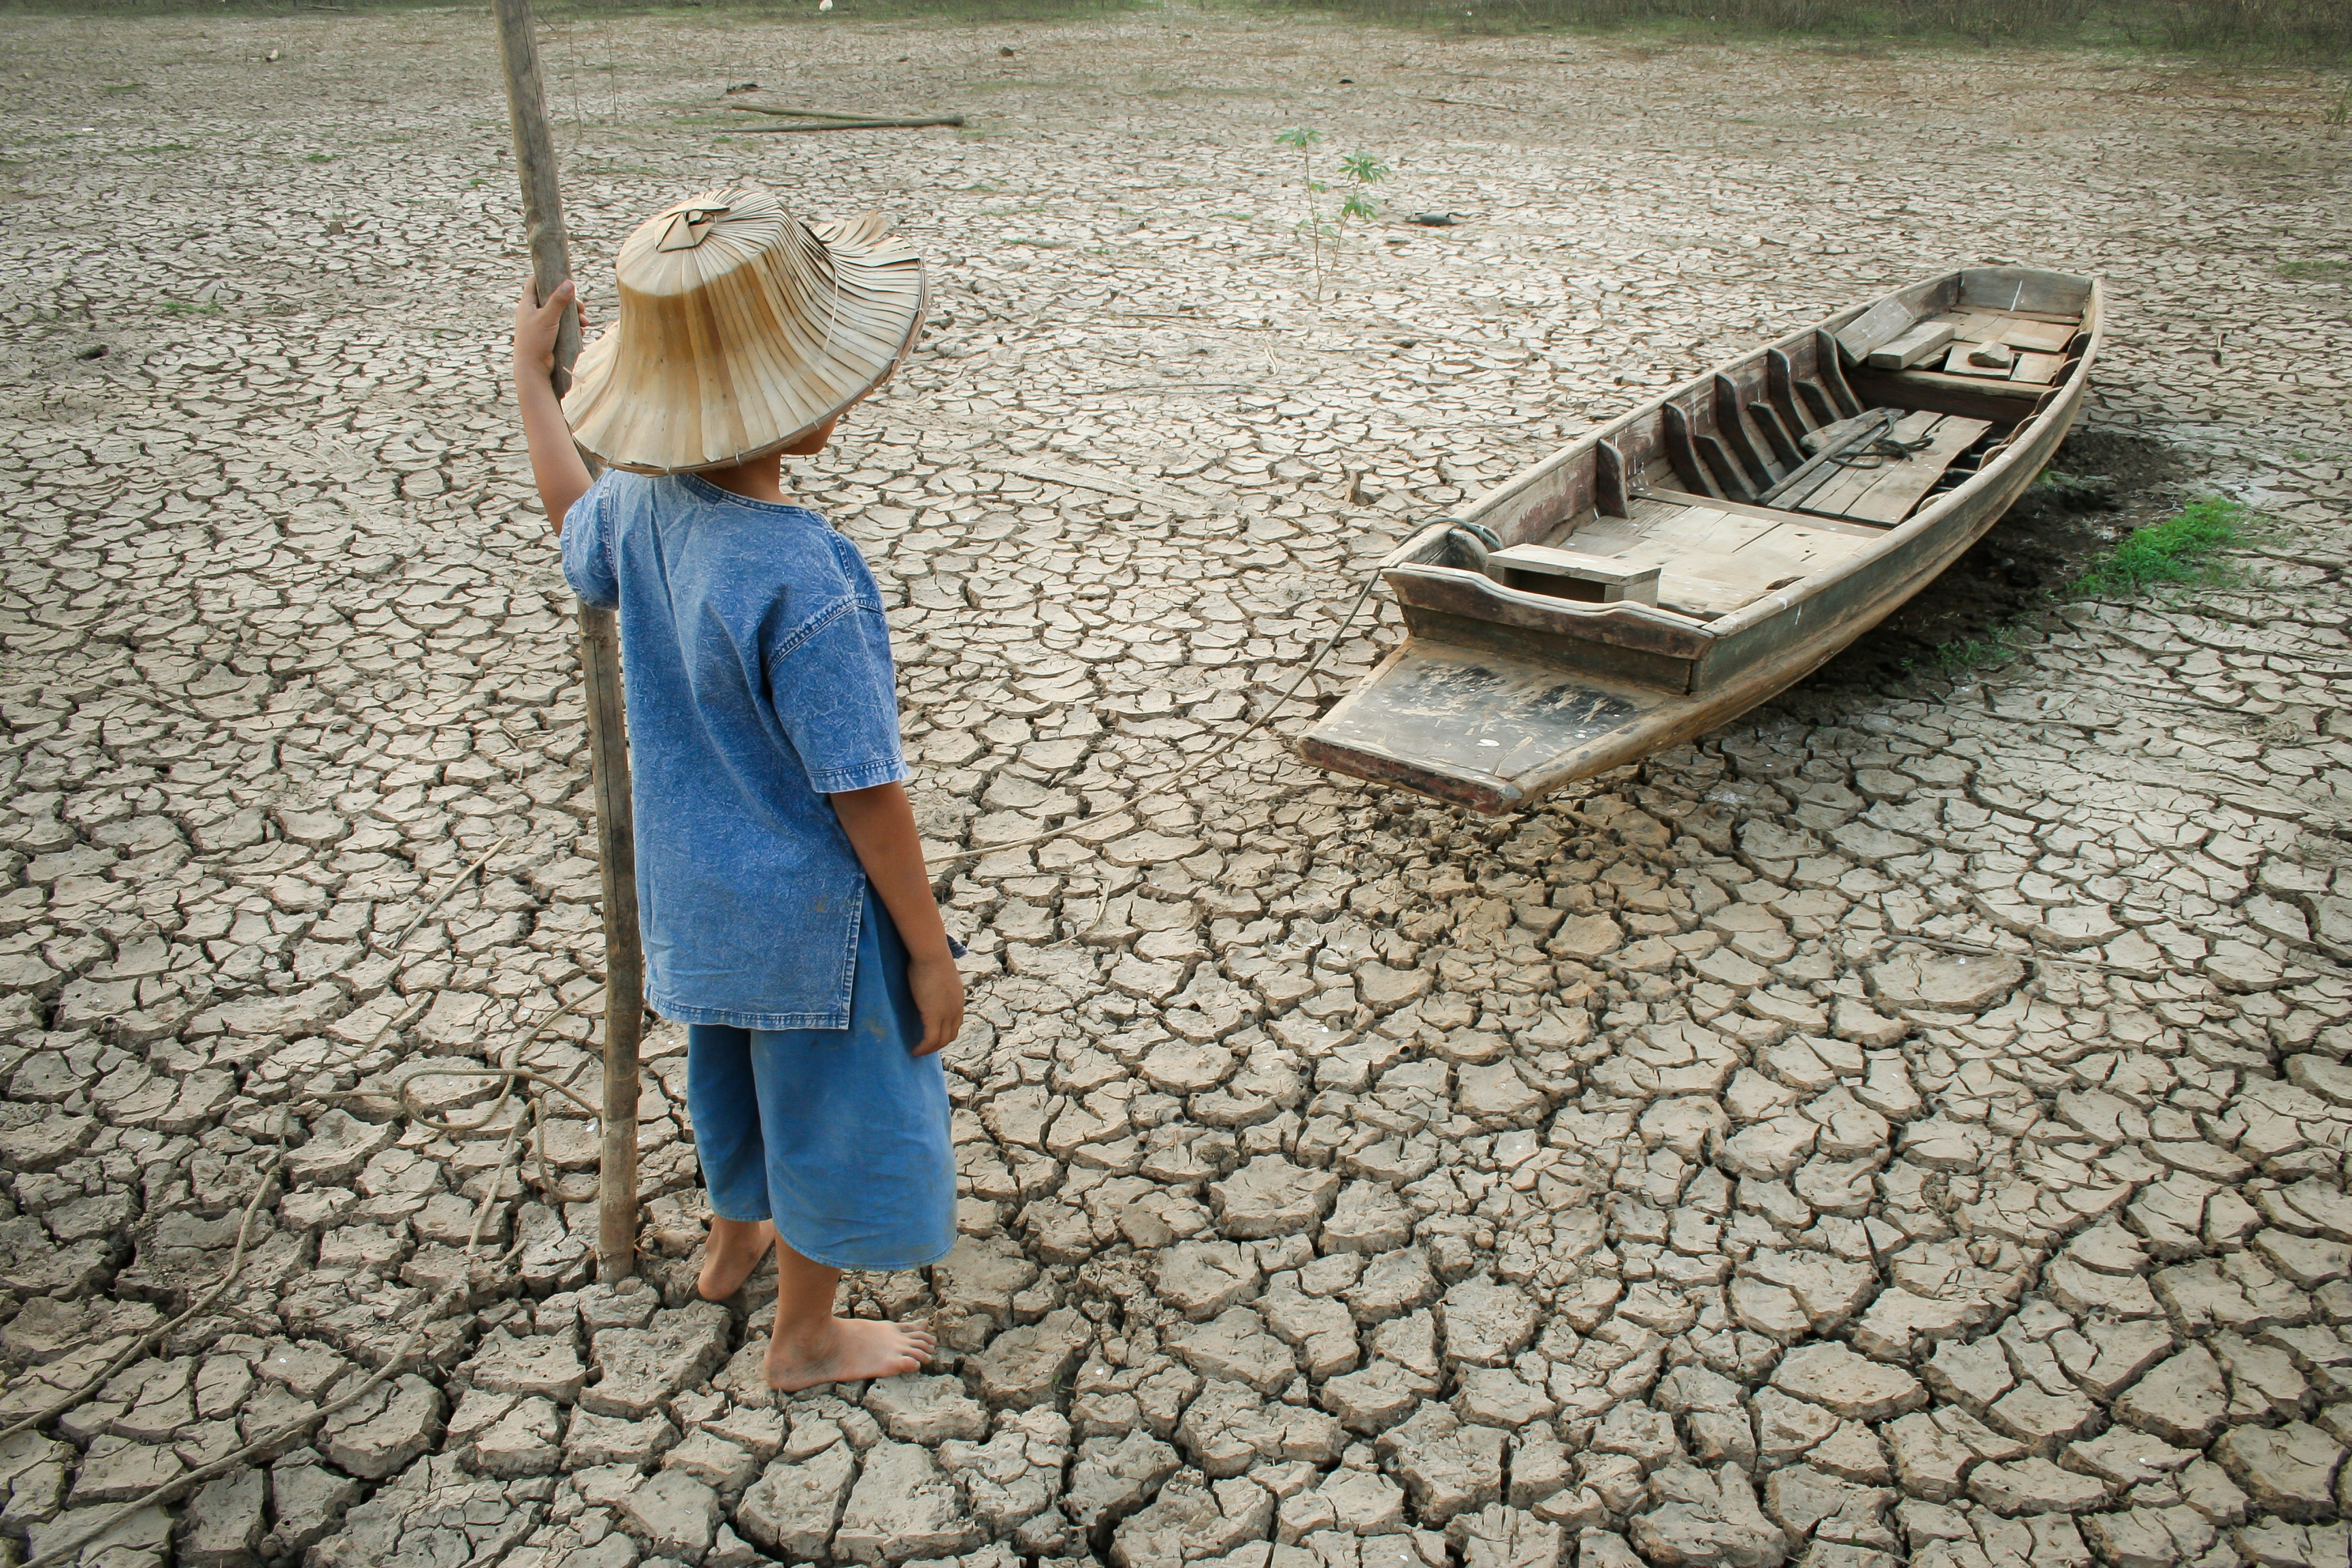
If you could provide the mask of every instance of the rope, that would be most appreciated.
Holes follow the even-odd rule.
[[[171,1503],[198,1485],[229,1473],[254,1459],[270,1457],[278,1447],[364,1398],[404,1369],[429,1325],[472,1289],[472,1264],[499,1193],[526,1116],[509,1131],[489,1184],[478,1206],[472,1231],[462,1255],[466,1266],[458,1279],[430,1299],[406,1338],[384,1364],[351,1392],[330,1404],[287,1423],[217,1461],[185,1473],[120,1506],[64,1543],[49,1548],[25,1564],[23,1568],[54,1568],[74,1559],[86,1546],[148,1508]],[[528,1244],[519,1239],[499,1259],[501,1265],[514,1261]],[[241,1256],[215,1291],[225,1289],[242,1260]]]
[[[415,929],[440,909],[465,881],[482,868],[489,859],[512,843],[516,836],[510,833],[478,857],[463,869],[429,905],[408,923],[385,951],[395,952]]]
[[[222,1458],[150,1489],[24,1564],[24,1568],[59,1568],[100,1538],[148,1508],[173,1503],[195,1488],[264,1457],[369,1395],[406,1368],[427,1328],[472,1289],[472,1264],[525,1126],[531,1127],[543,1181],[546,1172],[544,1099],[529,1095],[526,1110],[508,1131],[462,1257],[467,1266],[459,1279],[428,1300],[405,1339],[385,1363],[343,1397],[280,1426]],[[558,1018],[575,1012],[602,992],[591,992],[550,1012],[501,1052],[501,1066],[425,1068],[410,1072],[401,1081],[396,1095],[403,1116],[446,1134],[479,1131],[495,1121],[521,1083],[557,1093],[601,1121],[601,1111],[565,1082],[510,1064]],[[0,1430],[0,1441],[49,1423],[83,1402],[177,1329],[210,1310],[235,1283],[247,1261],[256,1219],[291,1150],[287,1141],[296,1114],[363,1098],[353,1090],[309,1095],[286,1104],[278,1150],[245,1207],[229,1262],[218,1280],[183,1313],[138,1337],[98,1374],[43,1410]],[[1291,702],[1350,628],[1380,579],[1377,569],[1368,574],[1349,607],[1282,695],[1256,719],[1192,761],[1142,798],[1156,798],[1175,789],[1265,726]],[[435,1117],[414,1103],[413,1086],[421,1079],[441,1077],[496,1077],[501,1083],[500,1092],[482,1116],[467,1123]],[[514,840],[511,834],[469,862],[388,945],[394,952],[469,879]],[[1098,823],[1093,817],[1012,843],[977,847],[929,858],[933,866],[1053,841]],[[429,1005],[422,999],[380,1027],[368,1048]],[[527,1244],[520,1239],[499,1258],[499,1268],[513,1263]]]
[[[1830,464],[1834,467],[1865,469],[1879,468],[1892,461],[1907,461],[1912,454],[1924,450],[1933,444],[1933,437],[1925,436],[1907,441],[1885,432],[1857,447],[1831,456]]]
[[[174,1318],[136,1338],[131,1344],[89,1381],[48,1407],[0,1430],[0,1443],[54,1420],[85,1400],[175,1330],[203,1314],[226,1292],[242,1268],[255,1220],[264,1198],[273,1191],[275,1180],[289,1152],[282,1131],[276,1157],[261,1176],[241,1218],[230,1261],[221,1279],[199,1300]]]

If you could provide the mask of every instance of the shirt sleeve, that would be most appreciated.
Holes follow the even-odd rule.
[[[910,776],[902,756],[898,710],[887,624],[879,608],[845,598],[781,647],[769,659],[770,683],[776,714],[817,794],[833,795],[902,781]]]
[[[619,591],[610,534],[610,508],[607,502],[614,469],[599,477],[568,511],[561,531],[561,551],[565,578],[575,594],[584,604],[602,608],[616,608],[619,603]]]

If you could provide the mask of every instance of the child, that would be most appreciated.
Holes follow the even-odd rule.
[[[919,329],[925,293],[920,260],[873,224],[803,226],[762,191],[707,192],[641,226],[619,251],[619,320],[581,355],[574,387],[560,406],[551,383],[554,334],[575,293],[567,281],[541,306],[528,287],[515,314],[514,379],[538,489],[558,529],[567,580],[585,602],[618,607],[634,781],[637,879],[650,1005],[689,1026],[688,1105],[714,1216],[698,1288],[706,1300],[731,1297],[773,1244],[780,1288],[765,1374],[777,1391],[915,1372],[935,1346],[925,1327],[835,1318],[840,1272],[916,1268],[943,1258],[954,1240],[955,1174],[940,1050],[960,1032],[964,1001],[952,943],[932,898],[906,791],[888,631],[877,586],[857,548],[783,493],[779,458],[822,451],[840,415],[889,375]],[[573,441],[613,466],[593,485]]]

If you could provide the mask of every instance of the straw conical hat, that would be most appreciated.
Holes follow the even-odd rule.
[[[612,466],[643,473],[667,473],[727,465],[774,450],[841,412],[887,377],[912,342],[922,315],[927,283],[919,257],[875,216],[842,223],[803,224],[763,190],[732,187],[704,192],[667,209],[636,229],[621,247],[617,260],[618,320],[581,353],[563,407],[579,444]]]

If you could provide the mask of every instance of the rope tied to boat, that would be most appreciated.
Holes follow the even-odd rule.
[[[1907,440],[1893,435],[1890,429],[1853,447],[1831,453],[1827,460],[1832,466],[1848,468],[1867,469],[1884,467],[1892,462],[1907,461],[1912,455],[1926,449],[1934,443],[1930,436]]]

